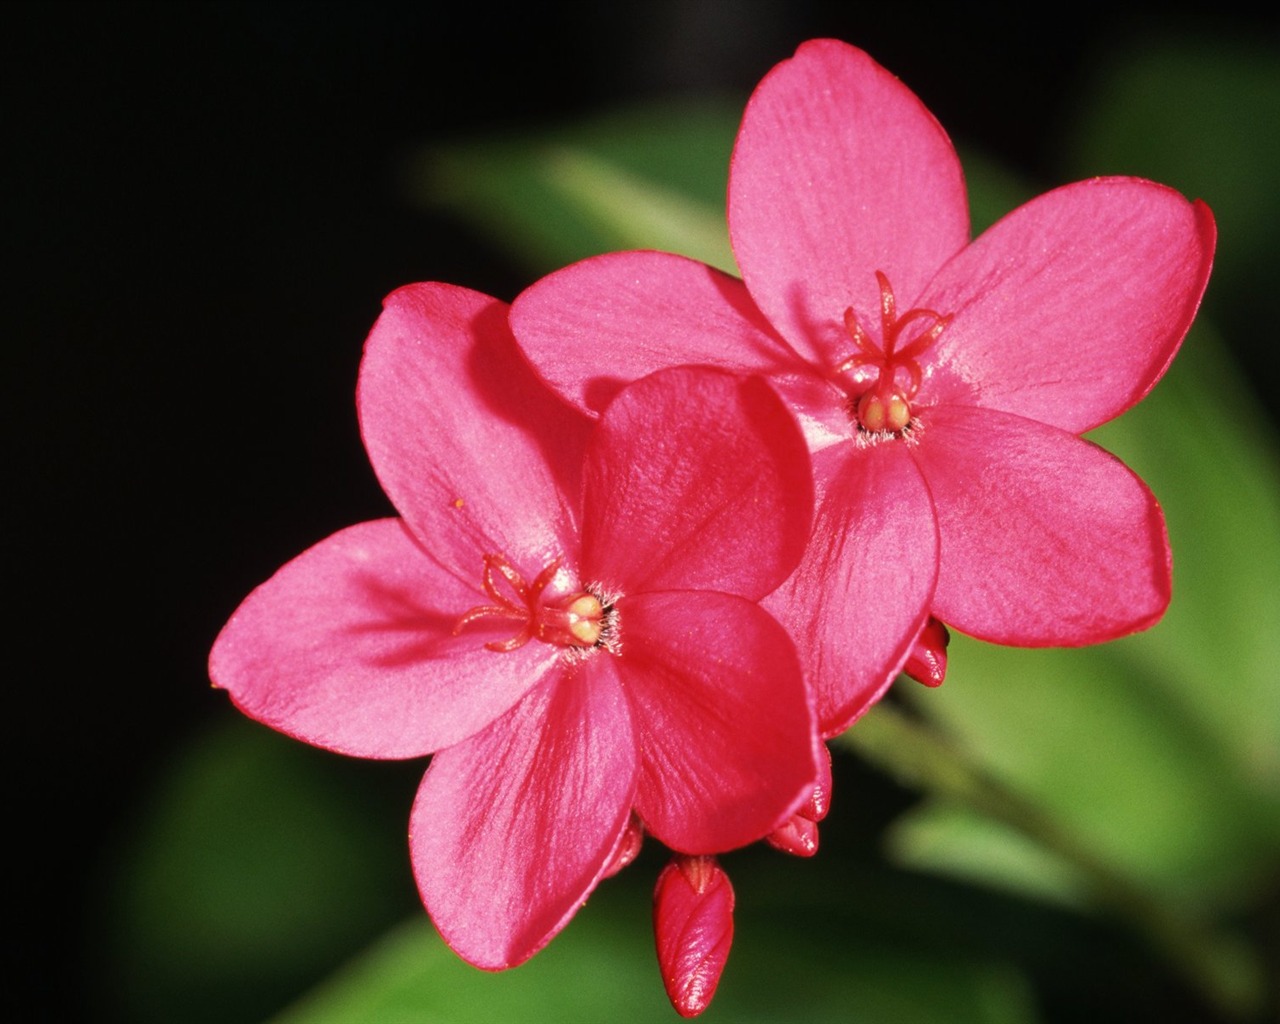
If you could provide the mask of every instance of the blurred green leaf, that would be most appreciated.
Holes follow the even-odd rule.
[[[114,950],[114,961],[104,965],[103,1000],[132,1022],[219,1022],[263,1017],[359,948],[416,902],[401,836],[411,788],[393,805],[369,799],[345,768],[360,772],[357,763],[320,752],[229,714],[224,724],[195,742],[171,767],[118,864],[101,926],[103,948]]]
[[[405,169],[410,197],[428,207],[449,209],[487,231],[496,242],[538,274],[598,253],[631,248],[662,248],[733,270],[724,217],[724,182],[741,108],[739,104],[705,103],[660,105],[615,114],[533,136],[480,139],[427,150],[417,155]]]
[[[424,918],[392,933],[339,975],[274,1020],[272,1024],[349,1024],[353,1021],[395,1021],[399,1024],[461,1024],[506,1020],[538,1022],[598,1020],[652,1021],[667,1024],[676,1017],[664,993],[652,945],[648,891],[631,884],[608,882],[548,947],[526,964],[509,972],[485,973],[463,963],[441,941]],[[807,1021],[876,1022],[905,1019],[920,1024],[1026,1024],[1036,1019],[1027,985],[1014,971],[970,956],[894,944],[872,931],[860,931],[856,919],[835,943],[811,932],[777,934],[778,920],[755,900],[740,904],[734,950],[713,1003],[701,1021],[769,1022],[802,1018]]]

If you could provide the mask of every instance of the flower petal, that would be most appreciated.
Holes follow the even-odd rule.
[[[424,778],[411,816],[410,841],[415,874],[424,903],[445,940],[464,960],[484,969],[501,969],[517,965],[536,953],[565,925],[597,883],[627,827],[636,783],[636,755],[627,706],[609,656],[602,654],[585,665],[565,667],[484,732],[435,756]]]
[[[511,340],[504,304],[474,292],[442,284],[416,284],[393,292],[369,337],[360,371],[358,398],[362,436],[385,492],[432,555],[467,581],[479,584],[484,553],[505,554],[527,571],[536,572],[553,557],[563,556],[570,571],[577,552],[575,513],[581,457],[589,423],[563,406],[540,385]]]
[[[771,832],[808,798],[818,769],[818,753],[809,701],[793,646],[785,631],[758,605],[728,594],[672,590],[624,598],[617,605],[622,652],[616,663],[633,708],[642,767],[635,805],[648,830],[669,847],[688,854],[719,852],[749,843]]]
[[[741,280],[682,256],[647,251],[615,253],[587,259],[543,278],[517,297],[511,308],[511,323],[519,345],[544,379],[568,401],[589,412],[601,412],[622,386],[661,368],[690,363],[713,365],[746,373],[772,373],[791,366],[797,357],[776,335],[753,304]]]
[[[400,520],[382,520],[348,527],[298,556],[248,596],[220,633],[210,655],[210,676],[251,718],[317,746],[356,756],[386,758],[422,756],[476,732],[515,704],[555,663],[555,649],[537,642],[503,655],[484,649],[484,642],[512,635],[511,623],[474,623],[456,638],[452,633],[460,615],[481,598],[426,556]]]
[[[813,457],[819,493],[812,538],[797,571],[762,603],[794,637],[805,672],[814,690],[821,733],[825,738],[839,733],[878,699],[900,670],[927,615],[938,572],[938,539],[931,501],[922,477],[902,442],[895,441],[857,450],[851,445],[834,446]]]
[[[998,643],[1030,646],[1079,645],[1105,641],[1150,626],[1162,615],[1170,597],[1170,555],[1162,512],[1146,485],[1114,456],[1072,434],[1009,414],[960,407],[931,410],[916,456],[934,498],[941,536],[941,565],[932,613],[941,620],[982,639]]]
[[[878,323],[880,294],[874,271],[883,271],[903,298],[917,294],[942,264],[969,241],[966,193],[959,161],[944,130],[908,87],[861,51],[834,40],[809,41],[765,76],[748,103],[731,162],[729,189],[729,223],[734,252],[751,295],[777,330],[803,355],[831,366],[851,347],[841,319],[849,306],[868,322]]]
[[[660,371],[629,386],[610,405],[593,436],[584,470],[583,575],[618,593],[633,594],[652,589],[713,589],[757,599],[776,587],[796,566],[808,536],[812,510],[812,484],[805,438],[777,395],[761,378],[743,378],[711,368],[682,367]]]
[[[930,379],[925,392],[931,402],[976,405],[1003,410],[1080,433],[1109,420],[1141,399],[1165,371],[1191,324],[1207,282],[1214,250],[1215,226],[1209,209],[1162,185],[1129,177],[1083,181],[1051,191],[1015,210],[951,261],[928,287],[919,304],[954,317],[928,356]]]

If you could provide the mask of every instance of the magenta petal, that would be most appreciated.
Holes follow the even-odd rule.
[[[559,403],[537,380],[517,350],[506,325],[506,305],[474,292],[439,283],[403,287],[390,296],[367,341],[357,390],[361,429],[371,460],[386,493],[433,556],[468,581],[480,584],[483,554],[506,554],[525,572],[535,574],[554,556],[572,559],[578,550],[574,520],[581,456],[589,423]]]
[[[1084,181],[1046,193],[1006,216],[941,271],[917,303],[954,318],[927,357],[933,377],[926,390],[930,403],[980,405],[1022,415],[1078,433],[1111,419],[1143,397],[1163,374],[1191,324],[1209,276],[1216,232],[1209,209],[1162,185],[1137,179],[1112,178]]]
[[[727,594],[683,591],[645,594],[623,599],[617,606],[622,654],[616,664],[633,707],[642,766],[635,806],[648,831],[674,850],[692,854],[725,851],[764,837],[804,803],[819,769],[811,710],[794,649],[784,630],[756,604]]]
[[[422,783],[410,822],[410,841],[415,875],[424,903],[445,940],[465,961],[490,970],[518,965],[538,951],[568,922],[602,875],[628,824],[636,780],[636,755],[627,706],[608,656],[601,654],[586,665],[569,668],[549,680],[484,732],[435,756]]]
[[[916,454],[936,503],[941,539],[941,565],[933,615],[969,634],[995,643],[1032,646],[1089,644],[1104,641],[1150,626],[1161,616],[1170,598],[1170,555],[1162,512],[1147,486],[1119,460],[1094,445],[1056,428],[991,410],[950,408],[931,410]]]
[[[621,386],[664,367],[692,363],[713,365],[746,373],[771,373],[794,363],[796,356],[776,335],[755,307],[741,281],[686,257],[646,251],[610,254],[588,259],[543,278],[517,297],[511,309],[511,323],[518,342],[541,376],[568,401],[589,412],[601,412]]]
[[[968,211],[962,172],[953,147],[940,125],[909,89],[860,50],[830,39],[803,43],[795,57],[778,65],[760,83],[747,106],[730,166],[729,221],[734,252],[750,292],[770,321],[801,354],[829,365],[849,352],[842,316],[849,306],[870,322],[877,322],[881,299],[874,271],[884,272],[904,301],[918,293],[941,265],[968,242]]]
[[[252,718],[307,742],[354,756],[385,758],[422,756],[476,732],[512,706],[555,663],[555,649],[536,642],[505,655],[484,649],[483,643],[512,634],[511,623],[476,623],[458,637],[451,635],[460,614],[482,599],[427,557],[399,520],[382,520],[349,527],[302,553],[249,595],[220,633],[210,656],[210,677]]]
[[[925,483],[902,442],[896,441],[857,450],[849,446],[833,446],[813,458],[819,494],[813,536],[796,573],[762,603],[792,634],[815,695],[822,736],[834,736],[877,700],[899,671],[927,615],[938,571],[938,540],[932,505]]]
[[[611,404],[591,441],[585,472],[582,572],[608,590],[628,595],[655,589],[713,589],[757,599],[775,588],[795,567],[808,537],[812,508],[812,484],[806,443],[797,425],[773,390],[759,378],[742,378],[716,369],[683,367],[661,371],[630,385]]]

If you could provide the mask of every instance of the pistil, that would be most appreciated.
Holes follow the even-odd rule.
[[[844,314],[844,325],[857,350],[835,367],[838,373],[852,372],[858,374],[865,369],[872,370],[874,377],[860,378],[859,383],[866,385],[865,390],[850,396],[850,410],[859,428],[867,432],[900,435],[912,422],[911,403],[922,385],[923,373],[919,358],[934,345],[953,317],[925,308],[913,308],[899,316],[890,282],[880,270],[875,272],[881,295],[881,344],[877,344],[859,322],[853,308],[847,308]],[[923,328],[908,341],[902,344],[905,328],[924,320]]]
[[[596,594],[584,589],[544,603],[541,597],[559,570],[561,560],[557,558],[544,567],[531,584],[502,554],[484,554],[483,590],[494,603],[472,607],[460,617],[453,631],[455,636],[473,622],[494,618],[520,623],[517,631],[505,640],[488,642],[483,646],[495,652],[509,652],[518,649],[534,638],[546,643],[573,648],[590,648],[604,643],[610,610]]]

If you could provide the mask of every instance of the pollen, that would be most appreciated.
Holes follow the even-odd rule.
[[[573,598],[564,609],[567,617],[565,627],[570,635],[585,646],[593,646],[599,641],[604,630],[605,609],[600,600],[593,593],[583,593]]]
[[[909,425],[911,418],[910,404],[899,394],[894,392],[885,397],[876,390],[872,390],[864,394],[859,400],[856,407],[856,415],[859,425],[867,431],[876,432],[884,431],[898,433]]]

